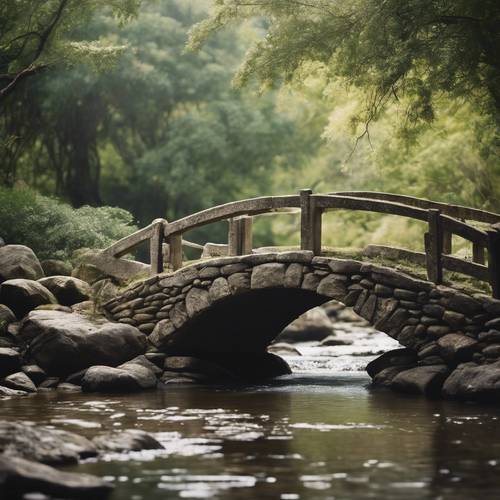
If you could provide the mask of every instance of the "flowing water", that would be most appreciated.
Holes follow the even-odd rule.
[[[166,390],[123,396],[103,396],[80,394],[45,393],[26,398],[8,399],[0,402],[0,418],[29,420],[75,431],[90,437],[112,429],[140,428],[152,433],[165,445],[165,450],[108,455],[98,460],[87,460],[78,466],[64,469],[97,474],[113,482],[116,487],[111,499],[182,499],[187,498],[244,499],[464,499],[500,499],[500,411],[494,407],[438,401],[370,390],[368,377],[360,369],[372,356],[373,350],[392,348],[391,339],[380,338],[375,342],[359,331],[356,347],[342,346],[328,349],[305,345],[299,347],[305,356],[289,358],[295,374],[262,385],[233,388],[221,388],[194,386],[171,386]]]

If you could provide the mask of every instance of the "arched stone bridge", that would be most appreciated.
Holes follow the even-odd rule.
[[[302,192],[299,197],[247,200],[209,210],[172,223],[157,221],[138,237],[132,234],[131,241],[123,240],[104,252],[104,259],[116,258],[147,237],[151,239],[153,276],[129,288],[123,294],[103,306],[107,314],[112,320],[137,326],[157,348],[169,354],[188,355],[262,352],[287,325],[307,310],[331,300],[340,302],[351,308],[377,329],[396,339],[412,353],[414,367],[436,366],[443,379],[459,364],[468,361],[490,363],[500,357],[500,301],[498,297],[499,251],[497,226],[500,216],[464,207],[450,206],[413,198],[390,200],[391,195],[380,193],[354,193],[317,196]],[[401,271],[373,263],[321,255],[321,214],[330,206],[395,214],[427,221],[429,229],[425,236],[425,253],[403,251],[404,258],[423,265],[427,270],[428,280],[419,279]],[[230,219],[228,257],[206,259],[182,268],[182,233],[190,228],[236,215],[261,213],[292,205],[301,209],[301,250],[271,253],[252,252],[250,217]],[[442,284],[445,269],[465,274],[490,284],[493,297]],[[451,255],[451,233],[472,241],[473,262]],[[170,264],[175,270],[161,274],[161,245],[164,239],[168,242]],[[482,230],[462,219],[478,220],[487,226]]]

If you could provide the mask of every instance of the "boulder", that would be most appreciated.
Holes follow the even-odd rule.
[[[24,365],[22,368],[23,373],[25,373],[35,385],[39,385],[47,378],[47,374],[37,365]]]
[[[12,389],[17,390],[25,391],[30,393],[37,392],[36,386],[28,376],[23,372],[16,372],[4,378],[1,383],[5,386]]]
[[[473,354],[476,350],[478,342],[470,337],[459,334],[451,333],[440,337],[437,341],[441,356],[448,362],[457,364],[471,359]]]
[[[94,444],[86,438],[68,431],[54,429],[49,427],[36,425],[26,422],[15,422],[0,420],[0,453],[10,458],[17,457],[53,465],[76,464],[80,459],[97,456],[97,450]]]
[[[78,473],[61,472],[49,466],[18,458],[0,457],[0,492],[3,498],[28,498],[28,494],[35,493],[39,499],[41,493],[45,499],[49,494],[51,498],[77,498],[86,499],[91,498],[97,500],[107,498],[113,489],[113,485],[95,476]]]
[[[31,249],[22,245],[7,245],[0,248],[0,283],[4,281],[15,279],[21,279],[36,280],[44,276],[43,270],[37,257]]]
[[[286,327],[277,337],[277,341],[284,342],[319,341],[321,341],[333,333],[333,325],[323,308],[317,307],[308,311]]]
[[[340,339],[338,338],[334,335],[329,335],[328,337],[321,341],[321,346],[341,346],[352,345],[353,341],[352,340],[344,339]]]
[[[500,361],[489,364],[481,365],[471,362],[460,364],[451,374],[446,380],[443,387],[443,395],[448,398],[468,400],[479,400],[487,402],[498,403],[500,396]]]
[[[378,387],[383,387],[390,388],[392,381],[396,375],[403,371],[407,369],[406,367],[402,366],[392,366],[383,369],[374,376],[372,380],[372,385]]]
[[[0,286],[0,301],[11,309],[18,318],[22,318],[30,311],[42,304],[56,304],[57,300],[49,290],[36,281],[25,279],[12,279],[3,282]]]
[[[105,366],[93,366],[87,370],[81,382],[83,392],[122,393],[134,392],[154,388],[157,383],[156,375],[149,369],[139,364],[129,363],[116,368]]]
[[[7,387],[0,385],[0,397],[6,397],[23,396],[28,394],[27,392],[18,390],[11,389]]]
[[[18,371],[21,367],[21,358],[19,353],[15,350],[11,348],[0,348],[0,379]]]
[[[268,352],[281,356],[301,356],[301,353],[293,346],[289,344],[283,342],[279,342],[270,345],[267,349]]]
[[[119,287],[110,279],[103,279],[96,282],[92,285],[92,295],[96,301],[102,304],[107,302],[111,300],[116,297],[119,293]]]
[[[119,323],[113,323],[101,317],[94,318],[76,313],[69,313],[54,311],[33,311],[24,319],[19,332],[19,338],[29,344],[28,356],[50,375],[64,376],[97,364],[111,366],[116,366],[145,352],[147,345],[147,337],[133,326]]]
[[[16,321],[16,318],[14,314],[11,310],[11,309],[6,306],[2,304],[0,304],[0,335],[4,335],[7,331],[7,328],[9,324]]]
[[[136,429],[127,429],[118,431],[105,433],[93,438],[93,442],[99,451],[112,452],[119,452],[117,453],[136,451],[158,449],[163,449],[164,447],[151,435],[144,431]]]
[[[429,397],[436,397],[441,393],[441,389],[444,382],[449,373],[449,368],[445,365],[431,365],[429,366],[420,366],[402,371],[393,378],[390,384],[391,389],[400,392],[414,394],[422,394]]]
[[[69,276],[51,276],[37,280],[54,295],[59,303],[64,306],[71,306],[77,303],[85,301],[89,299],[92,293],[92,290],[89,284],[77,278]]]
[[[61,260],[53,259],[47,259],[41,261],[41,266],[46,276],[71,276],[72,270],[72,266],[68,263]]]
[[[383,354],[368,364],[366,370],[370,377],[373,377],[386,368],[397,366],[411,367],[416,365],[418,360],[416,352],[410,349],[404,348],[389,351]]]

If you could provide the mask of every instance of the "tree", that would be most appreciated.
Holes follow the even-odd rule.
[[[216,0],[211,17],[198,24],[191,34],[191,47],[197,48],[213,33],[232,23],[257,16],[264,19],[267,33],[248,53],[235,78],[237,85],[244,85],[253,77],[266,87],[282,82],[299,81],[312,71],[321,72],[328,81],[336,81],[363,90],[365,98],[353,121],[354,126],[361,127],[361,136],[368,134],[370,124],[379,117],[383,108],[393,101],[404,106],[403,127],[433,120],[436,104],[443,94],[474,102],[500,125],[500,3],[496,0],[358,0],[345,2],[325,0]]]
[[[12,93],[16,90],[23,81],[55,65],[86,61],[98,65],[103,65],[123,47],[102,44],[96,40],[80,43],[68,37],[71,32],[86,23],[94,12],[108,5],[112,13],[124,21],[131,17],[136,13],[141,0],[116,0],[109,2],[102,0],[81,1],[77,0],[17,0],[13,2],[9,0],[1,0],[0,5],[0,105]]]

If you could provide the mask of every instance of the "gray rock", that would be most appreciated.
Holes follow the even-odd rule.
[[[21,367],[21,358],[19,352],[11,348],[0,348],[0,378],[2,378],[18,371]]]
[[[285,273],[286,268],[284,264],[278,263],[269,263],[265,264],[262,264],[253,268],[251,278],[251,288],[254,289],[282,287],[284,283]]]
[[[173,339],[176,328],[170,320],[171,319],[166,319],[158,322],[155,326],[152,333],[149,335],[148,340],[155,346],[160,348],[168,345],[169,341]]]
[[[93,366],[87,370],[81,382],[83,392],[123,393],[139,391],[156,387],[157,381],[156,377],[153,371],[139,363],[129,362],[115,368],[107,366]]]
[[[71,276],[72,270],[72,266],[68,263],[60,260],[52,259],[41,260],[41,266],[46,276]]]
[[[372,266],[372,278],[374,282],[396,288],[406,289],[412,291],[430,291],[433,287],[432,283],[414,278],[393,269],[380,266]]]
[[[452,333],[439,338],[437,341],[440,351],[441,356],[448,362],[457,364],[464,361],[470,360],[476,349],[478,342],[464,335]]]
[[[320,282],[317,288],[317,293],[328,297],[337,300],[342,301],[347,293],[347,290],[345,281],[338,279],[335,275],[330,275],[323,278]]]
[[[118,286],[109,278],[107,279],[100,280],[94,283],[91,288],[91,295],[95,301],[101,303],[105,303],[112,300],[119,294],[120,290]]]
[[[42,304],[56,304],[57,300],[49,290],[36,281],[25,279],[12,279],[4,282],[0,285],[0,301],[11,309],[18,318],[22,318],[30,311]]]
[[[281,356],[301,356],[301,353],[293,346],[287,343],[283,342],[277,342],[279,343],[274,343],[268,346],[267,351],[274,354]]]
[[[202,311],[208,308],[210,304],[209,299],[209,295],[207,291],[203,289],[197,288],[192,288],[188,293],[185,300],[186,308],[188,314],[191,318],[196,315]]]
[[[298,263],[291,263],[287,268],[285,272],[284,286],[288,288],[300,288],[302,280],[303,274],[303,265]]]
[[[62,430],[20,421],[15,422],[0,420],[0,453],[9,458],[17,457],[53,465],[76,464],[79,459],[97,456],[97,449],[89,440],[77,434]]]
[[[479,301],[465,294],[458,292],[454,289],[442,286],[437,287],[442,296],[440,302],[446,309],[450,309],[456,312],[470,316],[482,312],[482,307]]]
[[[61,305],[67,306],[71,306],[75,304],[89,299],[92,293],[91,288],[89,284],[77,278],[69,276],[50,276],[37,281],[41,284],[53,294]]]
[[[19,458],[0,457],[0,493],[7,498],[27,498],[27,494],[34,493],[48,495],[54,498],[77,498],[86,499],[91,498],[97,500],[107,498],[113,489],[113,485],[95,476],[86,474],[63,472],[57,470],[52,467]]]
[[[1,383],[5,386],[12,389],[17,390],[25,391],[30,393],[37,392],[36,386],[28,376],[23,372],[16,372],[4,378]]]
[[[4,281],[15,279],[21,279],[36,280],[44,276],[43,270],[37,257],[31,249],[22,245],[7,245],[0,247],[0,283]]]
[[[374,376],[372,380],[372,385],[378,387],[383,387],[390,388],[392,381],[396,375],[408,368],[404,366],[391,366],[383,369]]]
[[[57,390],[62,392],[66,392],[73,393],[81,392],[81,386],[74,384],[66,382],[58,384],[57,386]]]
[[[348,274],[356,274],[360,272],[361,267],[362,263],[357,261],[352,260],[336,259],[330,259],[328,264],[333,273]]]
[[[333,326],[331,321],[325,312],[322,308],[316,307],[306,312],[286,327],[277,337],[277,341],[284,342],[321,341],[333,333]]]
[[[324,346],[342,346],[351,345],[354,343],[350,340],[337,338],[335,335],[329,335],[328,337],[321,341],[321,345]]]
[[[500,356],[500,344],[492,344],[487,346],[482,350],[482,354],[488,358],[499,358]]]
[[[93,442],[99,451],[111,452],[115,452],[119,453],[126,452],[146,450],[161,449],[165,448],[151,435],[144,431],[136,429],[127,429],[118,431],[104,433],[92,439]]]
[[[147,337],[132,326],[119,323],[112,323],[103,318],[93,318],[75,313],[66,313],[54,311],[33,311],[23,322],[18,336],[29,344],[28,356],[49,374],[54,375],[67,375],[96,364],[115,366],[145,352],[147,344]]]
[[[383,370],[383,369],[396,366],[410,367],[415,366],[418,360],[416,352],[411,349],[403,348],[389,351],[383,354],[368,364],[366,370],[370,377],[374,378],[375,375]]]
[[[469,400],[480,400],[493,403],[498,402],[500,395],[500,362],[495,362],[490,364],[478,365],[472,362],[468,362],[460,365],[454,370],[444,383],[443,390],[443,396],[450,398]]]
[[[27,392],[18,390],[11,389],[7,387],[0,385],[0,397],[9,397],[24,396],[28,394]]]
[[[209,290],[209,298],[211,302],[215,302],[231,295],[231,291],[228,283],[225,278],[219,277],[214,280]]]
[[[15,322],[16,318],[13,312],[6,305],[0,304],[0,335],[4,335],[7,331],[7,328],[9,324]]]
[[[237,294],[249,290],[251,286],[250,279],[250,275],[247,273],[236,273],[227,277],[227,281],[232,294]]]
[[[308,273],[304,275],[302,282],[301,288],[307,290],[316,291],[321,279],[319,276],[313,273]]]
[[[429,366],[420,366],[407,370],[402,371],[393,378],[390,387],[394,390],[400,392],[416,394],[422,394],[429,397],[436,397],[441,393],[441,389],[444,382],[449,373],[449,368],[445,365],[433,365]]]
[[[479,333],[478,338],[479,342],[499,342],[500,344],[500,331],[496,330],[490,330],[488,331]]]

